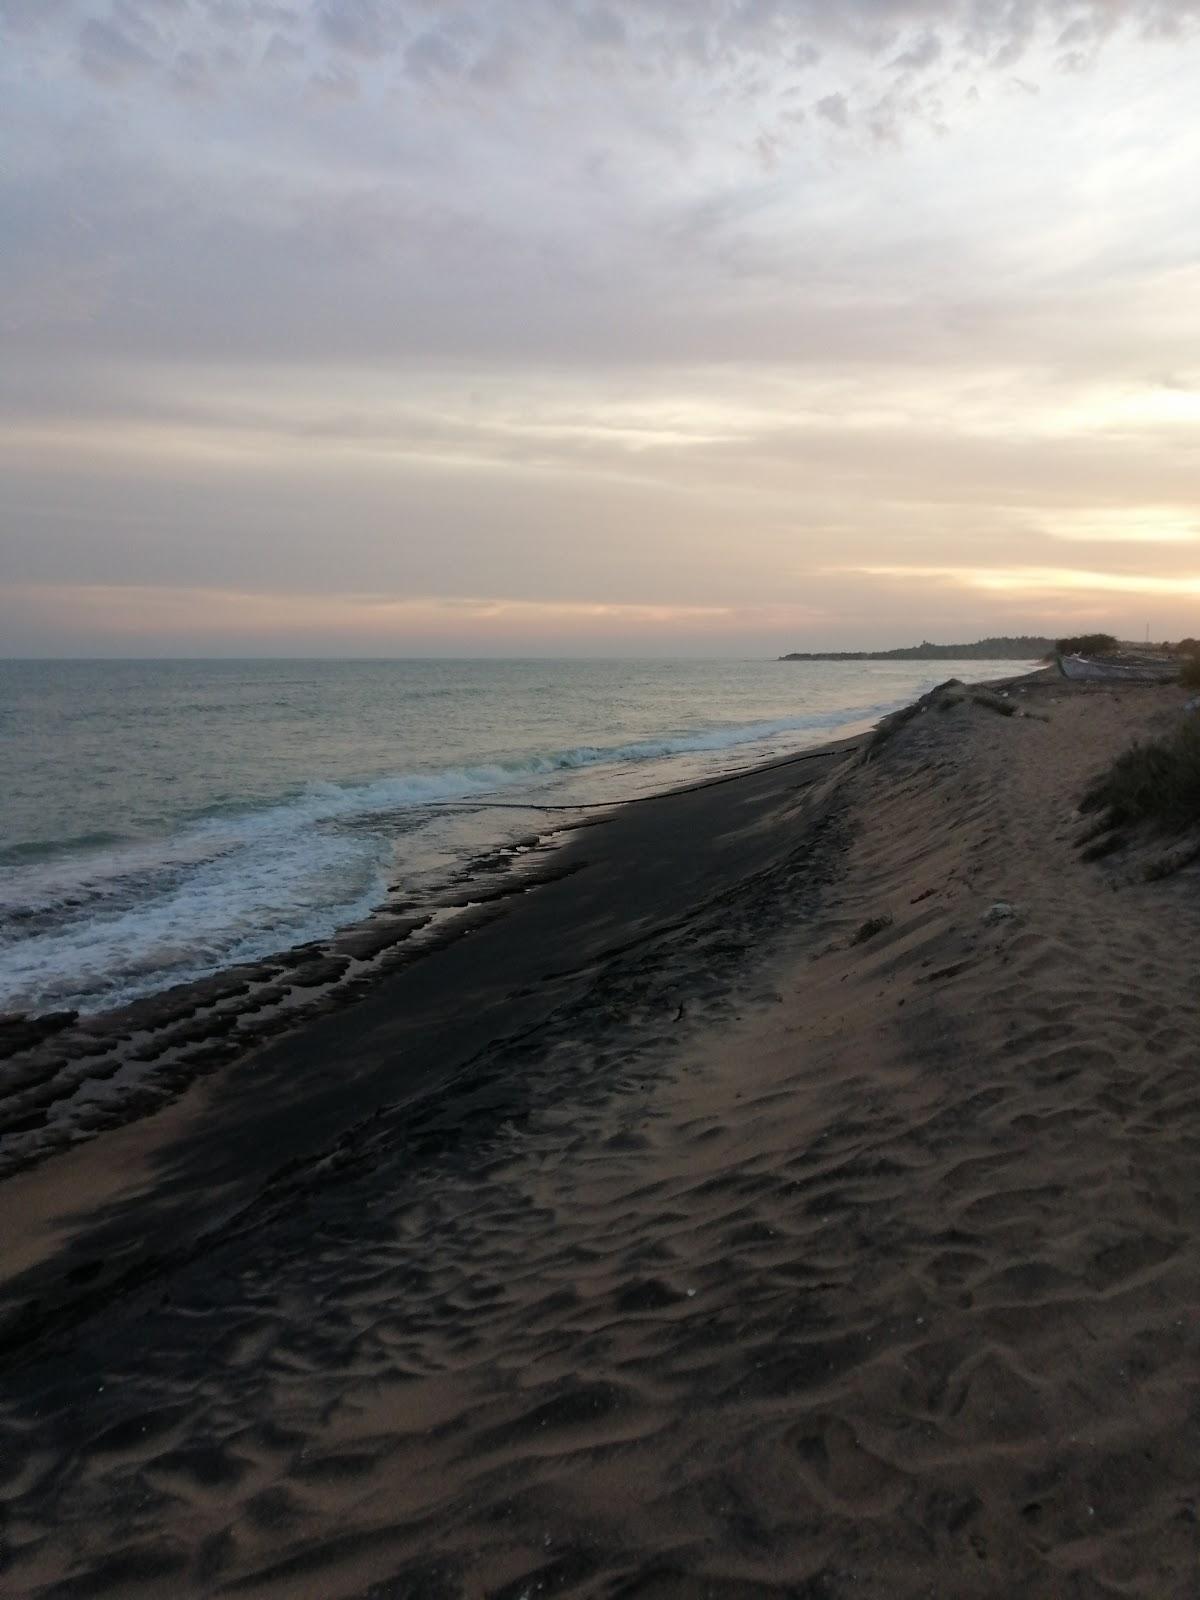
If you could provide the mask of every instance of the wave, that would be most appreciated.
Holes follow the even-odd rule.
[[[199,829],[227,825],[237,819],[250,830],[269,830],[286,822],[314,824],[339,821],[356,815],[388,814],[419,807],[481,797],[496,791],[507,791],[557,775],[592,767],[642,764],[688,754],[716,753],[800,733],[825,734],[832,730],[874,721],[905,701],[891,700],[877,704],[845,708],[793,717],[685,731],[614,745],[580,745],[423,772],[401,773],[356,783],[312,782],[292,796],[252,812],[233,800],[211,807],[197,823]]]
[[[313,780],[288,796],[255,802],[239,795],[212,803],[160,839],[134,838],[115,831],[25,842],[0,850],[0,861],[14,868],[0,895],[0,908],[42,908],[69,894],[81,905],[109,893],[115,880],[140,880],[155,872],[191,870],[274,836],[290,842],[295,831],[386,817],[394,828],[403,828],[403,813],[523,788],[537,790],[555,776],[595,767],[641,765],[690,754],[717,753],[797,734],[819,734],[874,719],[895,707],[889,703],[683,731],[611,745],[584,744],[426,771],[405,772],[354,782]],[[589,798],[621,800],[617,794]]]
[[[756,758],[782,746],[792,749],[878,718],[899,701],[766,720],[678,730],[616,744],[578,744],[426,771],[402,772],[356,782],[313,781],[292,794],[255,805],[244,798],[210,807],[159,839],[128,840],[115,833],[26,847],[32,854],[13,859],[0,892],[0,1009],[40,1009],[68,1005],[90,1010],[128,1000],[185,979],[327,935],[378,906],[396,874],[419,888],[427,860],[442,874],[481,842],[482,813],[470,803],[498,792],[535,806],[553,791],[556,802],[619,801],[632,791],[618,772],[660,761],[667,768],[650,779],[654,788],[670,783],[676,757],[709,756],[757,745]],[[611,775],[598,794],[554,781],[590,768]],[[503,825],[487,823],[490,840]],[[416,832],[423,843],[403,843]]]
[[[11,846],[0,846],[0,865],[19,865],[30,862],[38,862],[65,855],[78,854],[134,843],[133,836],[111,831],[95,831],[87,833],[54,839],[25,840]]]
[[[224,849],[207,857],[195,852],[185,870],[174,856],[157,871],[121,875],[118,862],[108,862],[109,874],[26,917],[11,911],[0,923],[0,1009],[95,1008],[114,1005],[243,960],[253,960],[333,932],[337,926],[366,917],[386,890],[386,863],[379,841],[296,827],[237,850]]]

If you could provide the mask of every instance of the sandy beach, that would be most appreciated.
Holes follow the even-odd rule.
[[[1183,703],[1178,688],[1070,684],[1044,674],[1008,685],[1013,717],[970,699],[920,712],[874,746],[862,739],[600,815],[547,852],[545,872],[466,911],[471,925],[272,1035],[198,1029],[176,1071],[123,1081],[119,1048],[102,1057],[116,1087],[75,1143],[49,1138],[48,1062],[78,1090],[90,1058],[32,1038],[9,1054],[0,1106],[20,1150],[0,1185],[0,1594],[27,1597],[243,1596],[295,1600],[522,1600],[547,1595],[900,1600],[915,1596],[1166,1600],[1195,1594],[1200,1566],[1200,901],[1196,866],[1147,882],[1164,844],[1147,838],[1097,862],[1082,859],[1078,802],[1089,778]]]

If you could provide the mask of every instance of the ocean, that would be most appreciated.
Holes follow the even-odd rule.
[[[331,933],[391,901],[420,902],[483,855],[503,849],[569,808],[624,800],[729,772],[860,730],[950,675],[974,682],[1020,671],[1012,662],[522,661],[9,661],[0,661],[0,1011],[101,1010]]]

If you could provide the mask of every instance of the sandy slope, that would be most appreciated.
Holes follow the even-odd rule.
[[[1118,883],[1121,867],[1079,861],[1073,808],[1085,777],[1171,700],[1163,691],[1094,692],[1044,685],[1024,698],[1051,720],[1007,719],[971,706],[915,718],[872,763],[811,803],[822,824],[791,860],[717,898],[680,927],[603,965],[587,994],[493,1060],[495,1075],[521,1075],[531,1114],[465,1146],[437,1125],[365,1134],[297,1183],[271,1218],[8,1378],[3,1409],[4,1593],[60,1595],[435,1596],[1034,1596],[1192,1596],[1198,1587],[1200,1475],[1200,898],[1195,870],[1152,885]],[[893,925],[858,945],[853,932],[881,912]]]

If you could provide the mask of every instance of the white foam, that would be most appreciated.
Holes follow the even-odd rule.
[[[67,1006],[88,1010],[119,1004],[175,982],[202,975],[226,964],[254,959],[328,933],[338,924],[364,917],[380,899],[387,882],[378,841],[305,830],[198,863],[193,870],[123,904],[117,897],[85,907],[82,915],[66,915],[59,924],[10,944],[0,955],[0,1009],[50,1009]]]
[[[779,744],[794,749],[852,725],[864,726],[911,697],[910,689],[902,700],[747,723],[669,732],[659,737],[614,745],[580,745],[431,771],[404,772],[359,783],[312,782],[292,797],[257,808],[225,809],[198,819],[166,838],[110,847],[10,869],[0,896],[0,1009],[104,1008],[239,961],[252,960],[329,933],[366,915],[383,897],[405,823],[437,828],[438,850],[450,857],[463,843],[440,814],[412,817],[423,807],[502,793],[515,799],[545,800],[550,790],[567,803],[623,798],[631,788],[618,774],[642,767],[651,788],[677,781],[678,759]],[[607,769],[611,778],[585,794],[570,777],[589,769]]]

